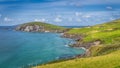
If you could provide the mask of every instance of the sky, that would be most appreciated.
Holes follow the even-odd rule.
[[[16,25],[29,22],[38,21],[44,22],[57,25],[64,26],[84,26],[100,24],[106,22],[118,19],[120,18],[120,0],[0,0],[0,26],[9,26]]]

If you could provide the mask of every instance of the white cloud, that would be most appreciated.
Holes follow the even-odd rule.
[[[54,22],[62,22],[62,16],[61,15],[57,15],[57,16],[54,20]]]
[[[4,19],[5,22],[12,21],[13,21],[13,19],[6,17]]]
[[[83,17],[86,18],[90,18],[92,16],[88,15],[84,15]]]
[[[105,7],[110,10],[114,9],[110,6]]]
[[[47,20],[44,18],[40,19],[36,19],[33,21],[37,21],[44,22]]]
[[[75,15],[78,16],[82,15],[83,14],[79,12],[75,12]]]
[[[115,20],[115,19],[111,17],[110,20]]]
[[[70,5],[83,6],[83,5],[98,5],[98,4],[119,4],[120,3],[120,0],[64,0],[64,2],[68,2]],[[70,3],[70,2],[72,2]],[[72,3],[72,4],[71,4]]]
[[[0,14],[0,17],[2,17],[2,14]]]
[[[61,15],[57,15],[58,19],[59,18],[63,17]]]
[[[72,18],[68,18],[68,21],[72,21],[74,19]]]
[[[54,21],[57,22],[62,22],[62,19],[58,17],[56,17]]]
[[[34,19],[34,21],[41,21],[38,19]]]
[[[81,22],[82,20],[79,18],[76,19],[77,22]]]

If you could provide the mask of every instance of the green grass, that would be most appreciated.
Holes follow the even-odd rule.
[[[110,45],[105,46],[103,45],[96,46],[93,46],[89,49],[91,53],[90,56],[96,56],[105,55],[117,50],[120,50],[120,43],[116,44]]]
[[[113,52],[107,55],[93,57],[85,58],[79,58],[75,59],[62,62],[60,62],[52,64],[48,64],[40,66],[37,66],[37,68],[120,68],[120,50]]]
[[[115,40],[120,38],[120,20],[116,20],[116,21],[109,22],[104,24],[97,25],[90,27],[81,28],[75,29],[74,28],[67,32],[65,33],[72,34],[79,34],[84,36],[83,42],[85,43],[90,42],[96,41],[97,40],[101,40],[102,42],[102,44],[112,44],[116,42],[120,42],[120,40]]]
[[[120,30],[113,30],[115,31],[103,32],[99,32],[91,34],[90,34],[84,38],[84,42],[89,42],[97,40],[101,40],[102,42],[102,44],[112,44],[117,41],[120,41],[120,40],[116,40],[115,42],[115,39],[119,37],[120,39]]]

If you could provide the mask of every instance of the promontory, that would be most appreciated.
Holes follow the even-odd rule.
[[[42,22],[30,22],[28,23],[22,24],[17,26],[16,29],[16,30],[20,31],[31,32],[53,32],[60,33],[65,31],[65,28],[63,27],[58,26],[46,23]]]

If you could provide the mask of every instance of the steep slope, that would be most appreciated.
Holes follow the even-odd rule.
[[[28,22],[30,23],[26,23],[18,26],[16,29],[17,30],[29,32],[63,32],[65,28],[58,26],[54,25],[41,22]]]
[[[79,58],[72,60],[70,60],[62,62],[52,64],[48,64],[40,66],[34,67],[37,68],[120,68],[120,50],[117,51],[112,53],[111,53],[107,55],[94,57],[86,58],[80,58],[79,60]]]

